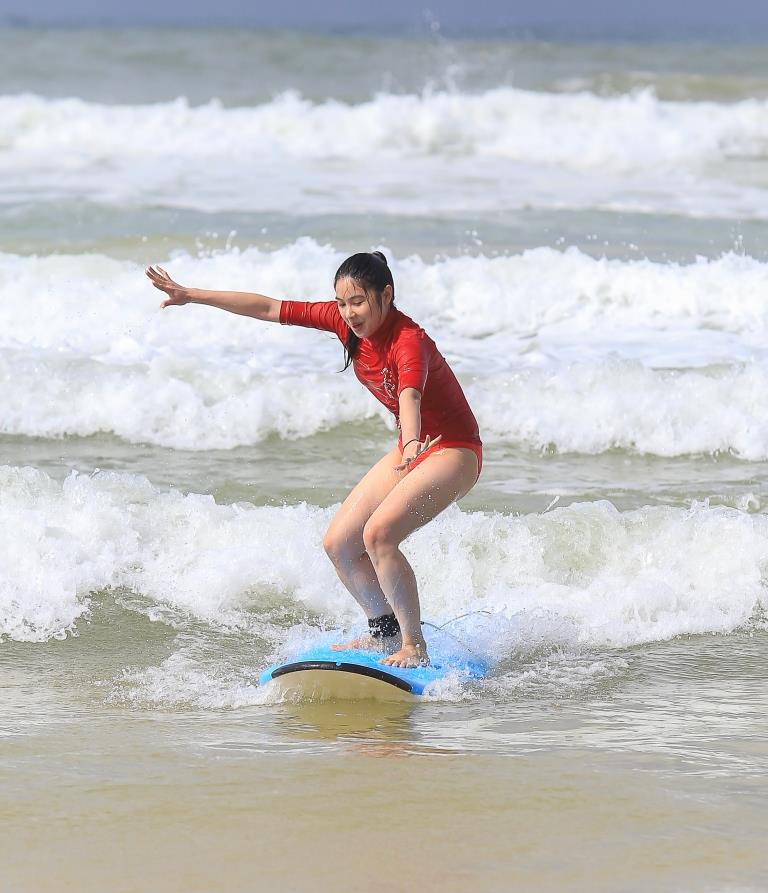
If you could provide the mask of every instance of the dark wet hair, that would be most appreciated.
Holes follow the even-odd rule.
[[[360,283],[366,291],[370,290],[376,293],[379,305],[381,308],[382,294],[387,285],[391,286],[392,292],[392,304],[394,304],[394,281],[385,256],[382,252],[376,251],[371,253],[361,252],[348,257],[337,270],[334,279],[334,288],[341,279],[348,278]],[[358,349],[360,338],[350,329],[348,333],[344,352],[345,358],[345,364],[342,371],[346,370],[351,364]]]

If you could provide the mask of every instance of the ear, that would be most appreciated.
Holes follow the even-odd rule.
[[[384,306],[388,308],[391,304],[393,299],[393,290],[391,285],[387,284],[382,292],[382,302]]]

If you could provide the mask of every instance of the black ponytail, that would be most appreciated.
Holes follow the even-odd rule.
[[[392,304],[394,304],[394,281],[385,256],[382,252],[377,251],[370,253],[358,253],[351,256],[344,261],[338,269],[334,278],[334,288],[341,279],[348,278],[357,282],[363,286],[366,291],[371,290],[375,292],[380,306],[382,293],[387,285],[391,286],[392,294]],[[344,352],[345,358],[345,364],[342,371],[346,370],[351,364],[358,349],[360,338],[350,329],[348,333]]]

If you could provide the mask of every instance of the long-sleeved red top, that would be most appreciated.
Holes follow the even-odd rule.
[[[395,307],[391,307],[379,329],[369,338],[361,339],[352,365],[356,376],[395,417],[399,426],[399,394],[406,388],[413,388],[421,392],[421,441],[428,435],[433,439],[439,435],[443,436],[442,443],[447,446],[451,442],[481,443],[477,422],[456,377],[432,340],[421,327]],[[279,322],[333,332],[345,346],[350,330],[341,316],[336,302],[301,302],[283,300],[281,306]]]

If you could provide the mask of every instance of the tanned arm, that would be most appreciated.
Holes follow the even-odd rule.
[[[258,293],[218,291],[184,287],[172,280],[163,268],[150,266],[145,271],[152,284],[168,296],[162,303],[160,307],[179,306],[189,303],[195,303],[218,308],[233,313],[269,322],[279,322],[281,300],[274,299]]]

